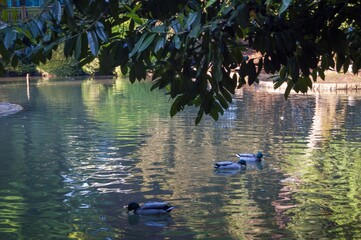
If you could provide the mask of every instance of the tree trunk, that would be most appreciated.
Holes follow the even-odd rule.
[[[27,20],[26,5],[26,1],[24,0],[20,0],[21,12],[21,19],[24,20],[22,21]]]

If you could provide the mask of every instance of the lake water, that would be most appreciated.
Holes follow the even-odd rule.
[[[22,104],[24,111],[0,119],[0,239],[148,239],[361,239],[361,94],[352,94],[291,95],[289,100],[285,101],[282,93],[269,93],[252,87],[237,91],[233,103],[217,123],[206,117],[199,126],[194,125],[196,111],[190,108],[172,118],[169,117],[170,101],[168,96],[157,90],[150,92],[150,83],[146,82],[132,84],[122,79],[70,81],[64,80],[33,81],[29,89],[21,82],[0,82],[0,101]],[[228,160],[237,161],[236,153],[262,151],[266,156],[262,165],[249,165],[247,170],[229,174],[214,172],[212,165],[215,161]],[[167,201],[176,207],[169,216],[148,218],[129,215],[124,207],[131,201],[142,203],[156,200]]]

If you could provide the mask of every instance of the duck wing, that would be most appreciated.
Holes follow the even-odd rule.
[[[140,208],[145,210],[147,209],[162,210],[166,210],[164,211],[170,212],[174,207],[169,204],[165,202],[148,202],[146,203]]]
[[[166,210],[162,209],[138,209],[136,212],[136,214],[140,215],[157,216],[168,214],[173,208],[173,207],[170,208]]]
[[[214,164],[214,168],[224,170],[237,170],[241,168],[241,167],[238,163],[232,162],[219,162]]]
[[[257,157],[256,154],[247,153],[241,154],[237,153],[236,156],[240,158],[256,158]]]
[[[234,164],[236,163],[228,161],[224,161],[222,162],[216,162],[213,166],[216,168],[224,167],[233,165]]]
[[[249,161],[260,161],[261,159],[256,157],[258,156],[255,154],[251,154],[245,153],[247,154],[236,154],[237,158],[238,156],[240,160]]]

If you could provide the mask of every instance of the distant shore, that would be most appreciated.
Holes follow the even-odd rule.
[[[357,92],[361,92],[361,76],[357,75],[354,75],[350,73],[339,73],[332,71],[327,71],[325,81],[318,77],[317,81],[312,83],[312,89],[308,89],[308,93],[318,93],[322,92],[324,93]],[[272,80],[266,75],[260,77],[261,79],[258,87],[265,90],[275,92],[279,92],[283,93],[288,85],[285,83],[277,89],[274,89],[274,85]],[[295,93],[292,90],[291,93]]]

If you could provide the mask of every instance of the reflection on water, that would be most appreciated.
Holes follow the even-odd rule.
[[[149,92],[150,84],[145,81],[131,85],[127,80],[103,80],[67,81],[36,81],[27,90],[26,83],[14,82],[2,84],[0,90],[0,101],[14,102],[23,105],[26,110],[17,114],[0,118],[0,239],[231,239],[299,239],[308,238],[352,239],[361,237],[360,206],[361,164],[360,158],[361,134],[361,95],[292,95],[288,101],[284,101],[283,95],[258,91],[253,88],[240,90],[236,95],[234,102],[217,123],[207,118],[198,126],[193,125],[197,111],[187,109],[173,118],[169,117],[170,100],[161,92]],[[156,200],[168,201],[177,208],[167,217],[141,217],[128,214],[124,207],[131,201],[143,202]],[[260,150],[267,154],[262,165],[249,165],[246,170],[229,173],[220,173],[214,170],[212,164],[217,161],[237,161],[236,152],[256,152]]]

